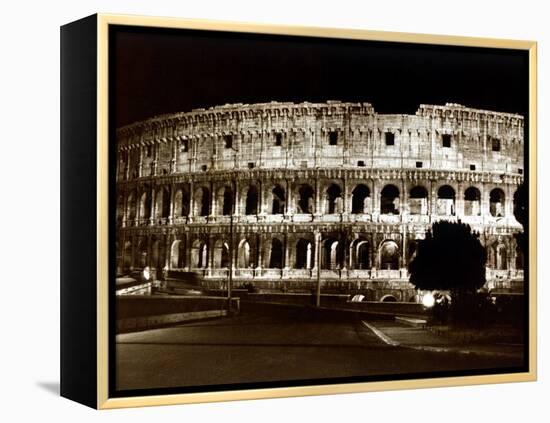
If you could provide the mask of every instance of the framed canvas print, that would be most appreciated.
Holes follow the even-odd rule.
[[[94,15],[61,27],[61,394],[94,408],[105,408],[536,380],[536,42],[301,27],[272,26],[134,16]]]

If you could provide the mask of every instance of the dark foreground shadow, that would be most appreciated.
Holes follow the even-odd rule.
[[[36,385],[51,394],[58,396],[60,395],[60,383],[57,381],[53,382],[36,382]]]

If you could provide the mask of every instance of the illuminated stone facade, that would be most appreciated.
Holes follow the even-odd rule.
[[[149,266],[160,275],[162,270],[199,272],[208,287],[225,287],[232,266],[234,286],[251,283],[257,288],[279,290],[312,289],[316,284],[319,266],[323,290],[338,292],[363,291],[369,299],[410,301],[415,293],[408,281],[407,265],[431,223],[442,219],[470,223],[488,251],[487,276],[489,289],[523,286],[523,257],[513,235],[523,229],[513,216],[513,195],[523,180],[524,122],[520,115],[473,109],[451,103],[444,106],[421,105],[415,115],[377,114],[370,104],[329,101],[325,103],[269,103],[249,105],[234,104],[157,117],[117,129],[117,271],[121,273]]]

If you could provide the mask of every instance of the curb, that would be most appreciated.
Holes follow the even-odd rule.
[[[421,328],[426,328],[427,321],[425,319],[411,318],[399,316],[395,316],[395,321],[414,327]]]
[[[509,358],[519,358],[520,354],[497,352],[490,352],[486,351],[462,349],[454,347],[438,347],[423,345],[405,345],[393,339],[372,325],[363,320],[362,319],[362,324],[374,333],[381,340],[388,345],[396,347],[400,347],[420,351],[447,353],[454,353],[468,355],[473,355]]]
[[[393,320],[398,317],[406,319],[417,319],[419,316],[406,314],[399,314],[387,312],[367,310],[363,310],[351,308],[334,307],[324,306],[317,307],[310,304],[297,304],[281,302],[263,301],[252,301],[248,299],[244,299],[240,301],[243,306],[252,305],[263,305],[296,308],[300,308],[306,310],[324,312],[335,312],[352,314],[361,318],[380,318],[386,320]]]
[[[394,340],[388,336],[378,329],[366,322],[367,321],[361,320],[362,324],[368,328],[370,330],[379,338],[385,343],[392,346],[397,347],[401,345],[400,343]]]
[[[138,317],[121,319],[117,321],[117,334],[142,331],[159,328],[166,325],[182,323],[190,321],[222,317],[227,315],[227,310],[206,310],[202,311],[175,313],[160,315]]]

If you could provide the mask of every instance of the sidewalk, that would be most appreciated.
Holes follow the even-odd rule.
[[[388,320],[375,322],[362,320],[362,324],[376,335],[380,339],[387,344],[393,346],[425,351],[438,352],[450,352],[462,354],[473,354],[489,356],[495,356],[515,358],[521,358],[525,352],[522,344],[497,343],[488,344],[480,343],[460,343],[447,337],[440,336],[422,327],[416,327],[395,321]]]

